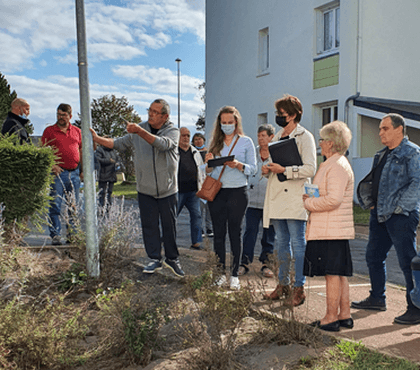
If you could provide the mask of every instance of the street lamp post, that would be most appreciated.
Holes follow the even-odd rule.
[[[177,58],[175,61],[177,62],[177,67],[178,85],[178,128],[180,128],[180,65],[181,59]]]

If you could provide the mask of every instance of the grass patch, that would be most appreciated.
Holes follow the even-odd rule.
[[[137,199],[137,195],[136,184],[135,182],[130,182],[124,181],[126,182],[116,182],[114,185],[113,191],[113,195],[119,197],[124,196],[125,198],[136,199]]]
[[[414,370],[419,369],[418,365],[403,359],[388,356],[368,349],[363,344],[342,340],[333,347],[327,350],[324,355],[317,358],[302,358],[299,365],[293,370],[313,369],[322,370],[339,370],[343,369],[364,370],[383,370],[387,369],[400,370]]]
[[[355,204],[353,206],[353,211],[354,223],[357,224],[369,224],[370,210],[363,210],[359,205]]]

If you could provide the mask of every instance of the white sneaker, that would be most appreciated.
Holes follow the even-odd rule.
[[[232,276],[230,279],[230,287],[233,291],[233,289],[238,290],[240,289],[240,282],[238,277],[236,277]]]
[[[225,275],[224,274],[222,275],[215,281],[215,285],[220,287],[221,286],[225,285],[227,284],[227,280]]]

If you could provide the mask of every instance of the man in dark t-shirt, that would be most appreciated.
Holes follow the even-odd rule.
[[[191,248],[196,249],[201,249],[202,235],[201,222],[202,224],[200,205],[200,199],[196,196],[196,192],[200,189],[203,179],[204,174],[200,167],[203,163],[200,153],[196,148],[190,145],[190,132],[186,127],[180,128],[179,155],[178,182],[178,209],[177,214],[179,214],[185,205],[190,213],[190,218]]]

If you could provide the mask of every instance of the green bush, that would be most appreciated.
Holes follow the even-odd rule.
[[[52,181],[51,171],[55,158],[53,149],[49,147],[38,147],[31,145],[14,145],[14,136],[0,139],[0,201],[5,207],[3,213],[3,217],[6,225],[11,224],[17,220],[18,223],[28,217],[33,217],[32,222],[36,224],[41,221],[41,216],[47,211],[49,202],[49,187]]]

